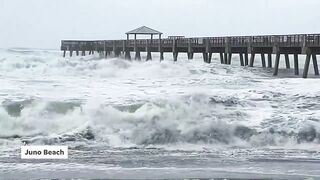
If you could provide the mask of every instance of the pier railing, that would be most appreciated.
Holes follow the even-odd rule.
[[[222,47],[226,46],[235,47],[270,47],[274,46],[285,47],[300,47],[304,46],[311,47],[320,47],[320,34],[299,34],[295,35],[278,35],[256,36],[242,36],[220,37],[203,37],[191,38],[169,39],[157,39],[149,40],[151,39],[128,40],[107,40],[87,41],[67,40],[63,40],[61,46],[61,50],[68,50],[77,49],[81,50],[90,49],[102,49],[108,47],[119,47],[124,46],[128,47],[135,46],[153,46],[157,47],[160,45],[164,47],[170,47],[174,44],[179,47],[186,47],[190,46],[195,47],[203,47],[207,45],[211,47]]]

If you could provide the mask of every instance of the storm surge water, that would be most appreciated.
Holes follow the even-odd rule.
[[[0,165],[0,170],[9,178],[14,176],[10,172],[26,174],[36,178],[46,177],[49,170],[58,171],[61,163],[70,171],[58,175],[63,178],[74,177],[84,178],[89,177],[127,177],[148,178],[158,175],[154,173],[168,172],[167,178],[186,177],[249,177],[319,177],[320,149],[320,96],[319,79],[306,79],[287,77],[272,78],[272,69],[240,67],[234,58],[234,65],[221,65],[217,56],[211,64],[204,63],[200,57],[193,60],[187,60],[183,56],[175,63],[169,55],[164,62],[158,62],[156,55],[153,61],[144,62],[124,60],[120,58],[101,59],[96,55],[86,57],[62,58],[60,52],[49,50],[12,49],[0,51]],[[54,161],[50,164],[21,160],[18,153],[20,146],[25,145],[68,145],[70,149],[70,158],[65,161]],[[42,170],[38,176],[31,173],[32,169]],[[281,73],[288,74],[290,69]],[[29,171],[25,166],[32,167]]]

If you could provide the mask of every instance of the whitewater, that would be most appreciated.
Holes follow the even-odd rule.
[[[214,56],[211,64],[204,63],[200,55],[188,61],[186,55],[180,54],[177,62],[172,61],[172,54],[167,54],[161,63],[155,53],[152,61],[129,61],[118,58],[102,59],[97,54],[84,57],[63,58],[60,51],[14,48],[16,49],[0,49],[0,180],[17,177],[24,178],[118,178],[206,178],[210,177],[237,178],[320,178],[320,89],[319,78],[302,79],[293,75],[293,70],[280,70],[279,77],[272,77],[272,69],[260,69],[261,62],[255,61],[255,68],[241,67],[238,59],[234,56],[232,65],[221,65],[218,57]],[[69,145],[69,160],[20,160],[20,149],[21,145]]]

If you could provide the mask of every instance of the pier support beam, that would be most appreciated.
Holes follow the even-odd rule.
[[[64,50],[63,53],[63,57],[66,57],[66,50]]]
[[[290,69],[290,63],[289,54],[286,53],[285,56],[285,60],[286,68],[289,69]]]
[[[203,53],[203,58],[204,62],[207,62],[207,56],[206,58],[207,55],[208,54],[203,52],[202,55]]]
[[[223,56],[223,64],[228,64],[228,53],[224,53]]]
[[[125,53],[125,59],[127,60],[131,60],[131,56],[130,51],[126,50]]]
[[[294,54],[294,63],[295,75],[299,75],[299,65],[298,58],[298,54]]]
[[[163,61],[164,59],[164,52],[162,50],[160,53],[160,61]]]
[[[191,39],[189,39],[188,42],[188,53],[187,51],[188,58],[189,60],[193,59],[193,51]]]
[[[243,66],[244,66],[244,61],[243,54],[241,53],[239,53],[240,59],[240,65]]]
[[[276,76],[278,75],[279,65],[280,59],[280,55],[279,51],[276,55],[276,57],[274,69],[273,75]]]
[[[314,72],[316,76],[319,76],[319,72],[317,60],[316,54],[313,53],[312,55],[314,70]]]
[[[224,53],[224,64],[228,64],[228,53]]]
[[[232,53],[228,53],[228,60],[227,64],[229,64],[230,66],[232,58]]]
[[[79,51],[77,50],[76,52],[76,56],[79,56]]]
[[[248,53],[245,53],[245,66],[248,66],[249,62],[249,60]]]
[[[268,68],[272,68],[272,54],[270,52],[268,55]]]
[[[212,57],[212,53],[210,51],[208,59],[208,63],[211,63]]]
[[[106,60],[108,56],[108,51],[105,51],[105,55],[104,56]]]
[[[135,54],[135,60],[139,60],[140,61],[141,60],[141,56],[140,51],[136,51]]]
[[[116,59],[118,57],[118,53],[115,51],[113,51],[113,55]]]
[[[311,57],[311,53],[309,52],[307,52],[305,63],[304,68],[303,74],[303,78],[307,78],[309,69],[310,61]]]
[[[73,55],[73,51],[71,49],[70,53],[70,57],[74,56]]]
[[[254,64],[255,54],[253,51],[251,54],[250,63],[249,67],[253,67]]]
[[[177,61],[178,56],[178,52],[173,52],[173,60],[176,61]]]
[[[209,58],[208,55],[209,57],[208,53],[204,52],[203,53],[203,58],[204,62],[209,63],[208,60],[209,62]]]
[[[91,49],[89,52],[89,55],[93,55],[94,53],[93,49],[92,51]]]
[[[221,64],[224,64],[224,58],[223,53],[220,53],[220,60]]]
[[[120,50],[116,50],[115,53],[115,57],[119,58],[121,55],[121,51]]]
[[[99,58],[101,59],[105,58],[105,55],[103,51],[99,51]]]
[[[81,55],[84,56],[86,55],[86,52],[83,50]]]
[[[189,61],[191,58],[191,53],[188,52],[187,54],[188,58]]]
[[[263,52],[261,55],[261,59],[262,67],[265,68],[266,68],[265,54]]]
[[[147,54],[147,60],[146,58],[147,61],[152,60],[152,56],[151,51],[148,51]]]
[[[189,60],[193,59],[193,57],[194,53],[192,52],[191,52],[187,53],[187,55]]]
[[[174,39],[173,42],[172,47],[173,57],[173,61],[177,61],[178,54],[177,45],[177,39]]]

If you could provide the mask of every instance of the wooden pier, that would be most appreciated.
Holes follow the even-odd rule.
[[[310,62],[312,58],[315,75],[319,75],[317,60],[317,55],[320,54],[320,34],[306,34],[284,35],[250,36],[213,37],[189,38],[179,37],[181,38],[173,38],[161,39],[161,33],[159,39],[136,39],[135,33],[135,39],[130,41],[129,37],[125,40],[102,40],[90,41],[62,40],[61,48],[64,58],[69,51],[71,57],[74,54],[84,56],[88,54],[98,53],[102,55],[106,58],[111,55],[117,57],[124,55],[125,59],[131,60],[131,52],[135,53],[134,59],[141,60],[140,52],[147,52],[147,60],[152,60],[152,53],[158,52],[160,55],[160,60],[164,60],[163,53],[172,53],[174,61],[177,61],[179,53],[187,53],[189,59],[193,59],[194,52],[203,54],[203,60],[207,63],[211,63],[213,53],[219,54],[221,64],[231,64],[233,55],[239,56],[241,66],[246,66],[253,67],[257,55],[261,56],[261,66],[264,68],[273,68],[273,75],[278,75],[279,65],[282,56],[284,57],[286,68],[290,70],[291,66],[289,56],[292,55],[294,62],[293,66],[295,75],[299,75],[299,55],[305,55],[304,59],[305,63],[302,77],[307,79]],[[273,55],[275,55],[275,61],[273,62]]]

